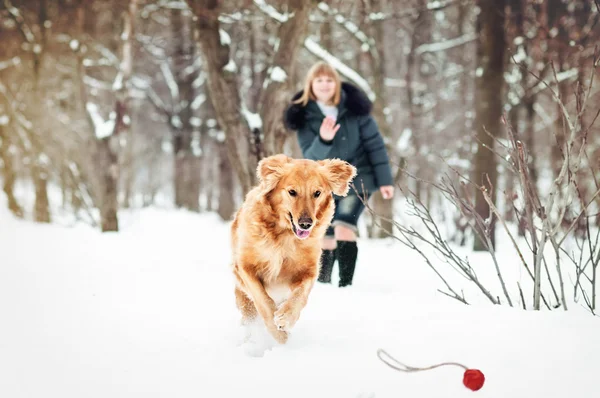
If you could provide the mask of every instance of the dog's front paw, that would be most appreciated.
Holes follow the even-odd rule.
[[[285,344],[287,342],[288,338],[288,334],[286,331],[280,330],[274,330],[273,332],[273,336],[277,342],[281,344]]]
[[[286,331],[290,331],[296,322],[298,318],[297,314],[288,306],[284,304],[279,310],[275,311],[274,316],[274,322],[278,330]]]

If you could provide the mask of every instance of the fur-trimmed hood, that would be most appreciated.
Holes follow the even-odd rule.
[[[372,103],[364,92],[354,85],[347,82],[341,82],[341,98],[339,106],[340,111],[344,109],[350,113],[358,116],[362,116],[370,114],[373,106]],[[287,128],[291,130],[297,130],[305,125],[308,105],[305,107],[300,104],[295,104],[291,103],[286,109],[284,115],[284,123]],[[302,97],[303,89],[294,95],[292,101]]]

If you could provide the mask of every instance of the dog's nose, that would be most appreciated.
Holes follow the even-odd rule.
[[[309,217],[304,216],[299,218],[298,223],[299,227],[305,230],[307,230],[311,228],[313,220]]]

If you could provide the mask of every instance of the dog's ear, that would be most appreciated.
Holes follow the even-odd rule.
[[[290,162],[292,160],[287,155],[279,154],[264,158],[258,163],[257,170],[257,176],[260,182],[265,188],[267,192],[275,188],[276,185],[282,174],[284,165]]]
[[[329,159],[318,161],[318,162],[325,170],[326,177],[330,184],[332,192],[336,195],[341,196],[346,196],[350,188],[350,184],[356,175],[357,173],[356,168],[347,162],[339,159]]]

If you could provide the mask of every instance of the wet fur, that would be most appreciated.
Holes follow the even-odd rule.
[[[289,332],[296,322],[307,301],[319,271],[322,239],[334,213],[333,193],[344,197],[348,192],[350,183],[356,174],[356,169],[346,162],[335,159],[317,161],[290,158],[284,155],[276,155],[264,159],[258,164],[257,173],[260,183],[249,192],[234,218],[231,228],[231,236],[233,260],[232,266],[236,281],[235,293],[236,303],[242,315],[243,322],[248,322],[260,316],[271,334],[280,343],[286,343]],[[298,238],[293,230],[290,213],[296,224],[301,217],[310,217],[313,223],[310,235],[305,239]],[[290,195],[290,190],[296,191],[296,197]],[[318,189],[321,193],[317,198],[314,194]]]

